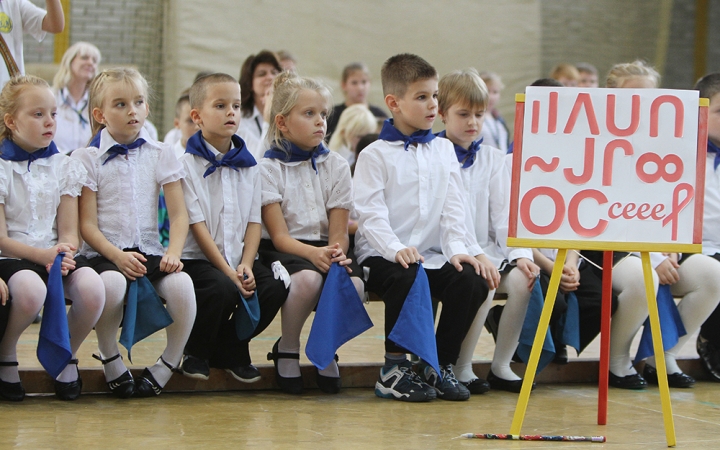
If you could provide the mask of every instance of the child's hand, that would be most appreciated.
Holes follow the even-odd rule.
[[[414,264],[420,262],[424,262],[424,258],[419,253],[415,247],[406,247],[396,253],[395,260],[398,263],[404,268],[408,268],[410,264]]]
[[[0,280],[0,301],[3,306],[5,306],[9,297],[9,290],[7,285],[1,278]]]
[[[478,264],[479,271],[478,273],[487,281],[489,289],[495,289],[499,286],[500,280],[500,274],[497,268],[484,254],[480,254],[471,259]]]
[[[332,263],[337,250],[335,247],[325,246],[327,247],[319,247],[312,249],[310,256],[310,260],[321,272],[326,273],[329,271],[330,266]]]
[[[352,273],[352,269],[348,266],[353,261],[345,255],[339,243],[337,243],[329,247],[337,250],[333,253],[332,261],[333,263],[337,262],[340,266],[344,266],[347,272],[348,273]]]
[[[528,290],[532,290],[535,284],[535,280],[539,277],[540,269],[534,262],[527,258],[517,258],[515,261],[516,267],[520,270],[527,276],[528,280]]]
[[[159,267],[161,271],[168,273],[179,273],[182,269],[184,265],[183,264],[178,256],[170,253],[166,253],[162,258]]]
[[[578,270],[575,266],[567,264],[563,266],[563,269],[560,282],[559,287],[562,292],[571,292],[576,291],[579,286],[580,275]]]
[[[137,278],[144,276],[147,272],[147,268],[142,263],[147,262],[147,260],[141,253],[135,252],[120,252],[119,257],[112,261],[127,278],[133,281]]]
[[[680,266],[677,262],[677,254],[672,254],[656,267],[655,270],[659,277],[660,284],[667,285],[671,285],[680,280],[679,275],[676,269]]]
[[[243,297],[247,297],[252,296],[256,288],[256,284],[254,276],[251,267],[247,266],[243,264],[239,264],[237,268],[237,277],[240,282],[238,286],[240,290]]]
[[[75,268],[76,264],[74,260],[73,252],[77,250],[77,248],[71,244],[65,243],[59,243],[54,246],[46,250],[46,257],[49,258],[49,262],[45,264],[46,269],[49,273],[56,256],[60,253],[65,253],[61,263],[61,272],[62,276],[66,276],[69,272]]]

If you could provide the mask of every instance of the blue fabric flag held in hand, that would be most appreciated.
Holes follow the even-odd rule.
[[[530,298],[517,349],[517,354],[524,362],[528,362],[539,323],[545,300],[540,284],[539,279],[536,279]],[[548,326],[536,372],[538,373],[553,360],[555,353],[555,347]]]
[[[333,361],[336,351],[345,343],[372,327],[373,324],[345,268],[337,263],[333,263],[328,272],[320,297],[306,347],[306,354],[310,361],[320,370],[324,369]]]
[[[61,265],[65,253],[59,253],[56,257],[49,273],[47,288],[47,292],[39,335],[37,350],[37,356],[40,363],[54,380],[62,372],[72,358],[70,339],[65,302]]]
[[[674,347],[677,343],[680,337],[687,334],[680,315],[671,292],[670,285],[660,285],[657,294],[657,304],[659,315],[663,346],[664,350],[668,350]],[[643,360],[654,354],[649,318],[645,321],[641,339],[635,359],[635,363]]]
[[[441,373],[439,366],[434,326],[434,316],[428,278],[422,265],[418,262],[416,278],[404,303],[397,321],[388,337],[393,342],[418,356],[429,365],[434,368],[437,373]],[[406,270],[414,270],[416,265],[412,265]]]
[[[251,297],[246,299],[237,291],[241,301],[235,312],[235,323],[237,336],[240,341],[244,341],[250,338],[256,329],[260,319],[260,307],[256,290]]]
[[[136,343],[173,323],[173,321],[151,283],[146,277],[140,277],[130,283],[128,290],[126,305],[121,335],[119,342],[128,350],[128,359],[131,363],[131,348]]]

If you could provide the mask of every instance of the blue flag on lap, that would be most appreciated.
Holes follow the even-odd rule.
[[[680,337],[687,334],[678,310],[671,292],[670,285],[660,285],[657,294],[657,302],[663,346],[664,350],[668,350],[674,347],[677,343]],[[635,363],[643,360],[654,354],[649,318],[645,321],[641,339],[635,359]]]
[[[235,319],[236,333],[239,340],[243,341],[248,339],[252,336],[256,329],[260,319],[260,311],[259,300],[257,294],[257,289],[250,298],[245,299],[238,290],[238,294],[240,297],[240,303],[235,312]]]
[[[403,305],[397,321],[388,337],[391,341],[416,355],[440,373],[434,325],[434,317],[428,279],[422,264],[418,263],[416,277]],[[406,270],[414,270],[413,264]]]
[[[119,342],[128,350],[128,359],[131,363],[131,348],[136,343],[173,323],[173,321],[151,283],[144,275],[131,282],[128,291],[121,335]]]
[[[319,300],[306,347],[306,355],[313,364],[321,370],[326,368],[334,359],[337,349],[345,343],[374,326],[345,268],[337,263],[333,263],[328,272]]]
[[[562,331],[560,345],[568,345],[574,348],[578,353],[580,349],[579,308],[577,297],[573,291],[565,294],[567,309],[560,319],[558,325]]]
[[[42,366],[54,380],[62,372],[72,358],[63,284],[61,269],[62,260],[65,254],[60,252],[56,257],[49,273],[46,296],[39,335],[37,350],[37,357]]]
[[[530,354],[539,323],[545,300],[540,284],[539,279],[536,279],[530,298],[517,349],[518,356],[525,362],[529,361]],[[555,347],[548,327],[542,349],[536,372],[537,374],[553,360],[555,353]]]

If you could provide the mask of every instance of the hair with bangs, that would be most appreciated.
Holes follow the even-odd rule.
[[[373,132],[377,129],[377,122],[374,116],[370,111],[368,107],[363,104],[355,104],[346,108],[340,115],[337,126],[331,137],[328,147],[333,151],[338,151],[343,147],[351,148],[351,139],[355,137],[360,137]]]
[[[275,79],[273,85],[273,93],[270,114],[269,126],[267,136],[267,145],[274,145],[282,150],[287,151],[286,140],[276,123],[276,118],[278,115],[287,117],[296,105],[301,92],[304,90],[311,90],[316,92],[321,95],[324,99],[328,109],[328,118],[332,111],[332,95],[328,87],[320,81],[310,78],[300,76],[293,72],[289,72],[285,71],[280,73]]]
[[[438,87],[438,110],[446,114],[451,105],[460,104],[475,109],[477,108],[486,109],[488,101],[488,91],[485,83],[474,68],[468,68],[470,69],[458,70],[445,75],[440,79]]]
[[[206,99],[208,86],[223,83],[237,83],[236,79],[230,75],[223,73],[213,73],[198,78],[189,89],[189,99],[191,108],[196,109],[201,108]]]
[[[641,60],[637,60],[630,63],[623,63],[613,66],[606,77],[606,87],[611,88],[620,88],[627,79],[637,77],[647,77],[653,80],[655,87],[659,87],[661,78],[659,73],[651,66]]]
[[[89,92],[89,105],[91,130],[91,135],[95,137],[96,133],[106,127],[105,125],[97,122],[94,118],[92,111],[96,108],[102,109],[106,100],[104,97],[108,87],[113,83],[123,83],[136,89],[143,95],[149,107],[150,97],[150,90],[146,79],[134,68],[121,67],[104,70],[94,78],[90,85]]]
[[[5,115],[15,116],[20,105],[20,97],[25,89],[32,86],[43,87],[50,89],[49,85],[45,80],[35,76],[29,75],[20,75],[12,78],[5,84],[0,92],[0,142],[12,138],[12,131],[6,125],[4,119]]]
[[[413,54],[404,53],[393,56],[386,60],[381,69],[381,79],[383,90],[383,95],[393,95],[399,97],[403,97],[407,91],[408,87],[415,82],[430,79],[437,79],[438,75],[436,69],[421,57]]]
[[[261,50],[258,54],[248,56],[242,65],[240,74],[239,83],[241,87],[241,109],[243,117],[251,117],[253,113],[255,102],[253,87],[253,80],[254,72],[258,65],[262,63],[266,63],[272,65],[279,73],[283,71],[278,58],[274,52],[267,50]]]
[[[693,89],[700,91],[700,97],[710,99],[717,94],[720,93],[720,72],[717,72],[706,75],[698,80]]]
[[[94,45],[90,43],[81,41],[74,44],[65,51],[61,60],[59,68],[53,79],[53,88],[57,91],[67,86],[72,77],[71,65],[76,56],[87,56],[94,57],[98,66],[101,61],[101,54],[98,48]]]
[[[354,62],[347,65],[343,68],[341,79],[342,83],[346,83],[350,76],[351,76],[357,72],[361,72],[370,78],[370,73],[368,67],[364,63],[360,62]]]

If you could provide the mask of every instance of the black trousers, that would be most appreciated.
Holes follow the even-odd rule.
[[[720,306],[715,309],[715,310],[705,321],[700,330],[700,335],[711,342],[714,346],[720,347]],[[720,254],[716,253],[716,254],[710,256],[720,261]]]
[[[251,363],[249,351],[249,339],[241,342],[236,335],[234,314],[239,304],[239,290],[232,280],[206,260],[183,260],[184,271],[188,273],[193,281],[197,305],[197,315],[185,349],[186,354],[209,361],[210,366],[223,369],[247,365]],[[271,271],[256,260],[252,268],[256,283],[256,289],[260,306],[260,320],[252,338],[262,332],[272,321],[287,297],[288,292],[282,281],[275,280]]]
[[[459,272],[447,262],[441,269],[425,269],[429,282],[431,295],[442,302],[442,309],[436,332],[436,339],[439,363],[443,365],[456,363],[462,343],[479,308],[488,295],[489,289],[486,280],[476,273],[471,265],[463,263],[463,271]],[[381,297],[385,304],[385,348],[387,352],[406,353],[409,352],[387,338],[394,327],[406,298],[416,277],[418,265],[414,264],[406,270],[399,264],[388,261],[381,257],[370,257],[362,263],[371,269],[367,285],[367,289]]]

